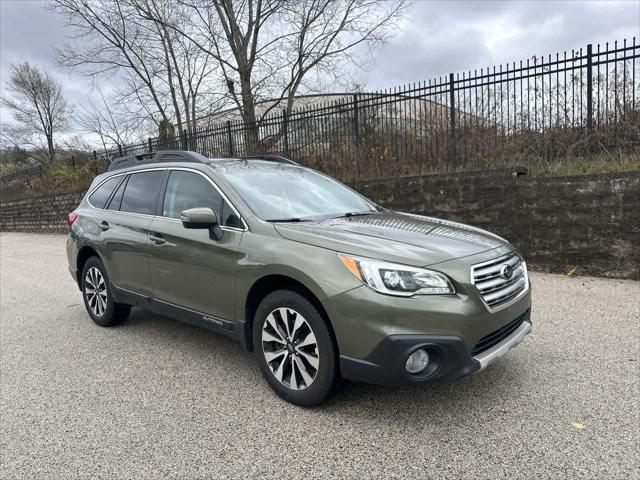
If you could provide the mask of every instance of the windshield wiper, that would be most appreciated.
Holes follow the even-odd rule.
[[[282,223],[286,222],[290,223],[297,222],[306,222],[311,221],[310,219],[306,219],[294,217],[290,218],[276,219],[269,219],[265,221],[276,223]]]
[[[375,210],[367,210],[369,211],[355,212],[347,212],[336,217],[333,218],[336,218],[349,217],[360,216],[371,215],[378,212]]]

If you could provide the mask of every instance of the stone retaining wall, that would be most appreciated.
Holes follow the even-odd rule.
[[[389,208],[459,221],[490,230],[508,239],[520,249],[531,266],[548,272],[566,272],[577,266],[577,274],[640,279],[640,172],[561,177],[527,177],[521,168],[501,170],[398,178],[358,183],[354,187],[368,197]],[[0,231],[66,233],[66,217],[80,202],[83,193],[69,193],[0,203]]]

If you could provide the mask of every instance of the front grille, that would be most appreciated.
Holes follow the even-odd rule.
[[[528,280],[526,269],[526,265],[522,259],[518,254],[508,256],[477,265],[472,268],[472,274],[473,282],[483,299],[490,309],[494,309],[498,307],[506,304],[517,297],[527,288]]]
[[[473,356],[477,355],[489,349],[498,344],[517,330],[520,326],[529,316],[529,309],[527,311],[508,324],[493,332],[481,338],[477,345],[472,349],[471,354]]]

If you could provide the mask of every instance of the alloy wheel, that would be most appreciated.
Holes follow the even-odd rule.
[[[316,337],[310,325],[302,315],[291,308],[282,307],[272,311],[265,319],[262,330],[262,344],[264,356],[270,371],[280,383],[293,390],[302,390],[310,386],[316,377],[319,366],[319,355]]]
[[[98,268],[92,267],[87,270],[85,281],[85,294],[89,307],[94,315],[100,317],[105,313],[107,306],[107,293],[105,280],[103,275]]]

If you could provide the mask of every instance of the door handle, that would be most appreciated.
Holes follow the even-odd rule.
[[[149,238],[155,245],[161,245],[167,242],[166,241],[160,234],[159,234],[151,234],[150,233]]]
[[[99,228],[103,231],[105,231],[109,229],[110,228],[109,224],[105,221],[103,221],[99,224]]]

